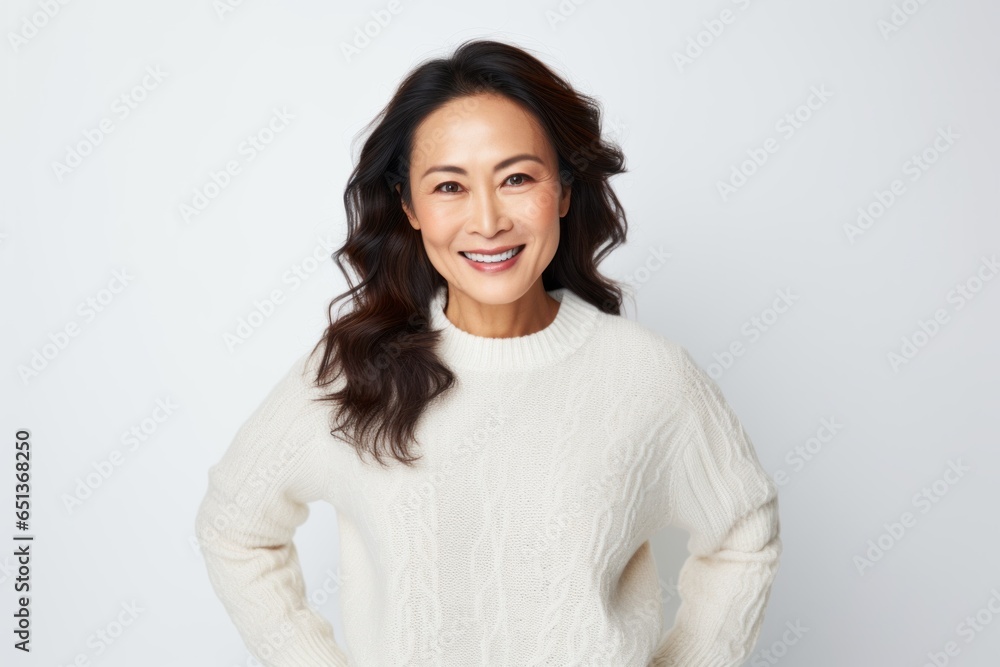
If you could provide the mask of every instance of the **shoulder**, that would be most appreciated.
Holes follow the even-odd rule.
[[[317,401],[330,391],[333,384],[321,385],[317,382],[324,354],[324,345],[314,347],[310,345],[308,349],[299,349],[286,361],[278,375],[270,381],[270,387],[262,404],[258,409],[259,417],[265,420],[274,418],[280,413],[288,420],[304,419],[306,413],[315,412],[323,406]]]
[[[686,348],[680,342],[657,331],[639,322],[620,315],[614,315],[598,311],[596,321],[595,341],[611,355],[616,358],[627,358],[661,372],[679,372],[686,366],[694,363],[693,359]]]
[[[609,314],[598,310],[595,319],[595,328],[589,344],[591,358],[586,361],[600,367],[604,375],[612,384],[616,378],[629,385],[630,395],[647,394],[673,405],[691,395],[692,390],[709,379],[685,345],[679,341],[626,316]]]

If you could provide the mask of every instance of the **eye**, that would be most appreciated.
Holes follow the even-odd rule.
[[[458,186],[457,182],[450,181],[452,182],[446,182],[439,185],[433,190],[436,192],[454,193],[457,191],[450,191],[440,189],[446,186],[453,185]]]
[[[508,180],[520,177],[526,181],[532,178],[526,174],[520,173],[509,176],[507,180]],[[523,182],[521,183],[517,183],[511,184],[516,186],[525,184]]]

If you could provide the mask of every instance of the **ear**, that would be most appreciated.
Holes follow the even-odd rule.
[[[414,229],[418,230],[420,229],[419,224],[407,205],[401,199],[400,202],[401,206],[410,224]],[[401,186],[398,182],[395,186],[395,188],[398,194],[401,194]]]
[[[562,182],[560,183],[561,193],[559,203],[559,217],[561,218],[566,216],[570,205],[571,193],[572,190],[571,185]]]

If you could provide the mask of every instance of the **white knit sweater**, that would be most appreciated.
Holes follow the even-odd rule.
[[[520,338],[489,339],[458,330],[444,315],[445,289],[438,291],[432,309],[432,325],[444,332],[438,354],[457,375],[458,384],[429,405],[416,426],[421,460],[413,470],[397,463],[385,470],[330,434],[329,405],[308,400],[329,390],[311,385],[320,355],[302,355],[242,426],[220,461],[209,469],[209,484],[195,526],[212,584],[251,653],[264,665],[278,667],[441,665],[559,665],[721,667],[741,665],[757,640],[782,550],[776,487],[760,465],[749,436],[715,384],[680,345],[624,317],[607,315],[565,288],[549,292],[560,304],[555,320],[543,330]],[[340,598],[347,646],[335,644],[331,624],[308,605],[293,535],[309,513],[307,503],[324,500],[337,509],[341,550]],[[689,531],[689,556],[679,574],[680,607],[672,629],[663,631],[660,582],[648,539],[668,523]]]

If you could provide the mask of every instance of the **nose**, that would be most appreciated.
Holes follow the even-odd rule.
[[[498,232],[509,229],[512,225],[512,221],[506,213],[504,204],[494,191],[488,190],[472,196],[473,203],[468,227],[468,231],[477,233],[488,238],[495,236]]]

